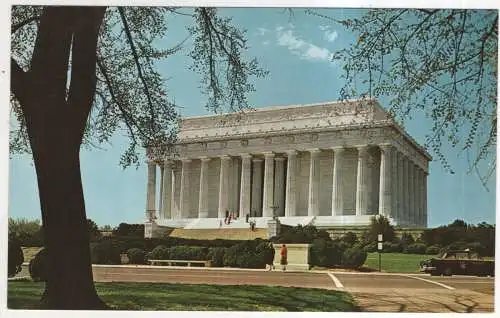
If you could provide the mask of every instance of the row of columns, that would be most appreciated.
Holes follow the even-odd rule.
[[[272,152],[264,153],[264,161],[260,158],[253,158],[251,154],[240,155],[242,164],[239,195],[240,205],[239,214],[243,215],[262,210],[263,217],[273,217],[273,208],[277,208],[278,215],[295,216],[297,203],[296,193],[297,165],[297,150],[287,151],[287,162],[285,175],[285,158],[276,156]],[[380,152],[379,214],[395,217],[400,224],[426,226],[427,188],[427,177],[425,172],[408,158],[388,144],[381,144]],[[356,189],[356,216],[367,214],[368,202],[368,145],[358,146]],[[343,169],[345,148],[334,146],[333,167],[331,216],[342,215],[344,209],[343,194]],[[308,216],[319,216],[320,164],[319,159],[320,149],[310,149],[308,203]],[[160,190],[161,196],[159,207],[161,218],[167,219],[171,217],[171,207],[170,203],[175,191],[171,160],[166,160],[161,168],[162,173]],[[234,190],[234,185],[229,182],[231,156],[221,156],[218,211],[218,217],[222,219],[229,204],[229,193]],[[198,218],[207,218],[209,214],[208,195],[208,170],[210,158],[201,157],[198,210]],[[155,204],[156,163],[150,162],[148,168],[147,203],[147,216],[154,216]],[[184,211],[184,195],[190,188],[187,172],[191,159],[182,159],[182,167],[180,185],[180,212]],[[275,203],[284,201],[284,206]]]

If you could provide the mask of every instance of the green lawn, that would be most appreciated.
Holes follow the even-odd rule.
[[[393,272],[410,273],[414,273],[419,272],[419,265],[421,261],[435,257],[437,255],[423,255],[413,254],[391,253],[382,253],[381,258],[381,268],[383,272]],[[379,256],[377,252],[373,253],[368,253],[367,259],[364,265],[371,268],[378,270],[379,266]]]
[[[348,293],[336,291],[319,289],[239,285],[234,286],[218,285],[193,285],[149,283],[95,283],[99,296],[114,309],[139,310],[197,311],[300,311],[341,312],[358,311],[356,304]],[[10,281],[8,285],[8,309],[36,309],[43,290],[43,283],[37,283],[29,281]]]

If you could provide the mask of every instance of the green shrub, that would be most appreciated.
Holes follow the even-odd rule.
[[[378,249],[377,242],[372,242],[368,244],[363,247],[363,250],[366,252],[373,253],[371,252],[376,252]]]
[[[33,257],[29,263],[29,271],[31,278],[35,281],[48,281],[48,271],[50,267],[47,249],[43,248]]]
[[[93,220],[89,219],[87,219],[87,227],[89,235],[89,239],[91,242],[98,241],[102,236],[101,232],[99,230],[97,225]]]
[[[242,249],[239,245],[235,245],[235,246],[228,248],[225,253],[223,257],[223,265],[225,266],[234,267],[238,267],[238,254]]]
[[[170,259],[175,260],[208,260],[208,247],[184,246],[174,246],[176,247],[171,247],[169,252],[170,254]]]
[[[221,247],[216,247],[214,248],[210,248],[209,250],[208,257],[211,261],[213,267],[223,267],[224,265],[224,256],[227,248]]]
[[[405,246],[407,246],[415,243],[415,240],[412,235],[408,232],[403,232],[401,238],[400,237],[400,242]]]
[[[401,243],[384,242],[383,245],[383,252],[386,253],[402,253],[404,249],[404,245]]]
[[[163,245],[160,245],[156,247],[147,255],[148,259],[157,260],[165,260],[170,259],[170,250],[167,246]]]
[[[132,248],[127,251],[127,255],[129,262],[129,264],[146,264],[146,254],[144,250],[137,248]]]
[[[310,251],[310,264],[316,266],[329,267],[342,264],[342,256],[344,252],[349,246],[348,244],[340,240],[326,240],[322,238],[314,240],[311,246]]]
[[[350,232],[345,233],[342,237],[342,241],[349,245],[350,246],[352,246],[358,242],[358,239],[356,234],[352,232],[348,231]]]
[[[8,223],[8,233],[9,237],[15,237],[20,241],[20,246],[25,247],[39,247],[43,246],[43,233],[41,225],[39,220],[28,220],[24,218],[18,219],[9,218]]]
[[[274,247],[268,242],[262,242],[256,246],[256,252],[258,256],[258,258],[263,260],[265,264],[273,264],[275,252]]]
[[[265,266],[265,262],[262,258],[256,257],[256,254],[248,253],[243,253],[243,254],[237,257],[237,261],[238,267],[243,268],[253,268],[257,269],[258,268],[264,268]]]
[[[104,241],[97,243],[91,243],[90,248],[91,258],[92,264],[121,264],[121,254],[120,249],[115,246],[112,241]]]
[[[261,244],[266,242],[262,240],[254,240],[252,241],[247,241],[231,247],[227,249],[223,257],[223,262],[224,266],[246,268],[265,268],[266,263],[268,260],[270,254],[265,250],[268,248]]]
[[[426,245],[421,243],[416,243],[407,246],[404,251],[404,253],[411,254],[425,254],[426,252]]]
[[[24,262],[24,255],[21,246],[20,241],[14,236],[9,238],[8,243],[8,277],[12,277],[21,271],[22,267],[22,263]]]
[[[98,242],[112,242],[120,251],[120,253],[126,253],[131,248],[140,248],[147,252],[151,252],[156,246],[163,245],[167,247],[182,246],[180,245],[189,246],[195,246],[211,248],[214,247],[229,247],[246,242],[242,240],[225,240],[221,239],[209,240],[187,239],[174,237],[155,238],[147,239],[143,237],[121,236],[104,236]]]
[[[367,252],[362,249],[356,248],[349,248],[345,250],[343,254],[342,265],[349,268],[358,268],[364,264],[366,260],[367,256]]]
[[[330,239],[329,233],[323,230],[318,230],[315,226],[311,225],[301,226],[303,225],[299,225],[295,227],[285,227],[278,237],[272,240],[277,243],[293,244],[294,243],[312,243],[313,240],[319,238]]]
[[[329,246],[328,242],[324,239],[320,238],[313,240],[312,244],[310,248],[310,254],[311,260],[310,258],[311,265],[326,267],[328,267],[330,264],[328,257],[328,252]]]
[[[428,247],[427,247],[425,251],[425,254],[432,255],[436,255],[440,253],[441,249],[442,248],[438,245],[432,245]]]
[[[388,218],[383,215],[376,215],[371,218],[370,231],[370,241],[375,243],[378,239],[378,235],[381,234],[383,235],[383,240],[385,241],[392,242],[395,237],[395,233],[394,226],[390,222]]]
[[[117,236],[124,236],[137,237],[144,238],[144,224],[134,224],[120,223],[117,228],[113,229],[112,234],[112,235]]]

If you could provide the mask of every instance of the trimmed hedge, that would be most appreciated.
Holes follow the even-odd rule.
[[[121,236],[140,237],[144,237],[145,229],[144,224],[134,224],[120,223],[117,228],[116,228],[112,230],[112,235],[117,236]]]
[[[21,246],[20,241],[15,237],[11,237],[8,241],[8,277],[12,277],[21,271],[22,267],[21,266],[24,261],[24,255]]]
[[[29,272],[32,280],[37,281],[44,281],[44,282],[48,280],[48,271],[50,267],[47,249],[43,248],[30,260],[29,265]]]
[[[406,247],[404,252],[410,254],[425,254],[426,252],[426,245],[421,243],[414,243],[416,244],[411,244]]]
[[[367,252],[362,249],[358,248],[349,248],[344,251],[342,261],[342,265],[349,268],[358,268],[364,264],[366,260],[367,256]]]
[[[98,243],[91,243],[90,248],[91,260],[93,264],[112,264],[114,265],[121,264],[121,252],[119,248],[115,245],[114,245],[112,241],[103,241]]]
[[[270,261],[271,254],[274,258],[274,250],[269,243],[260,239],[256,239],[252,241],[246,241],[237,245],[235,245],[227,249],[223,257],[223,266],[246,268],[264,268]]]
[[[208,247],[186,246],[174,246],[169,249],[170,259],[175,260],[208,260]]]
[[[404,252],[405,248],[403,243],[384,242],[383,245],[383,252],[386,253],[400,253]]]
[[[170,259],[170,250],[167,246],[163,245],[158,245],[160,246],[155,247],[147,256],[148,259],[159,260],[166,259]]]
[[[194,246],[210,248],[217,247],[224,247],[228,248],[245,242],[244,240],[224,240],[222,239],[208,240],[188,239],[173,237],[155,238],[147,239],[143,237],[119,236],[104,236],[98,242],[112,242],[113,245],[119,249],[120,253],[125,253],[132,248],[140,248],[147,252],[151,252],[156,246],[162,245],[167,247],[182,246]]]
[[[209,249],[208,257],[211,261],[213,267],[223,267],[224,265],[224,256],[226,252],[227,248],[223,247],[217,247],[213,248]]]
[[[137,248],[132,248],[127,251],[128,263],[131,264],[146,264],[146,254],[144,250]]]

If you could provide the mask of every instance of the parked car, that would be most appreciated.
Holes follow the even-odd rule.
[[[455,275],[465,275],[488,276],[494,276],[494,269],[495,267],[494,260],[485,260],[476,253],[466,249],[467,250],[455,251],[449,251],[442,254],[440,258],[434,258],[422,261],[420,264],[420,271],[423,272],[429,273],[433,276],[440,275],[448,276]]]

